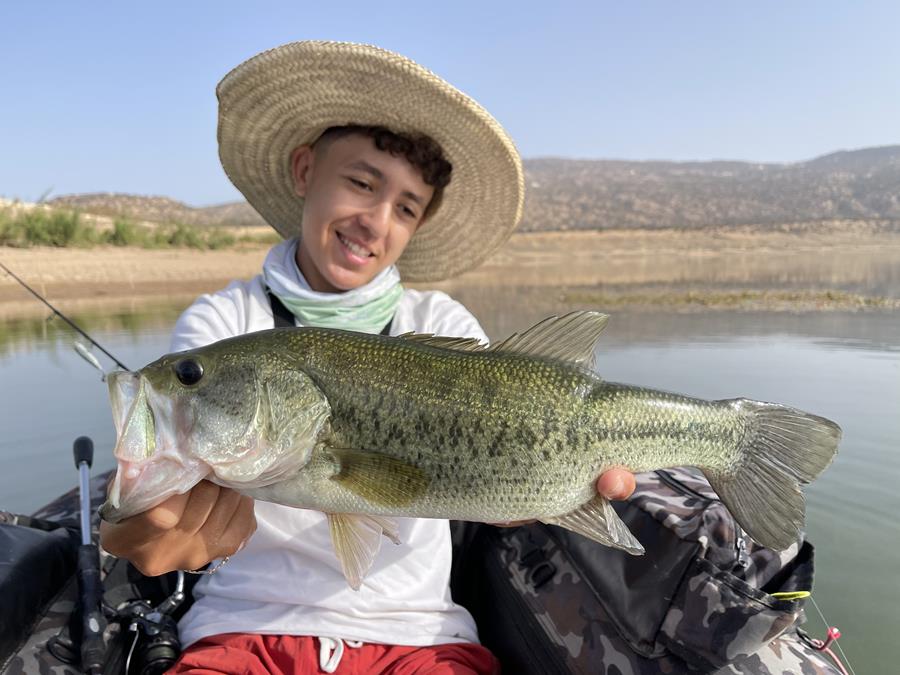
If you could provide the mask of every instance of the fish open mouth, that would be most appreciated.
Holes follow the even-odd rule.
[[[161,397],[153,395],[152,388],[139,373],[117,371],[108,377],[109,392],[117,438],[114,453],[118,463],[116,475],[109,489],[106,503],[101,508],[101,517],[113,523],[149,509],[176,494],[185,493],[209,473],[209,466],[182,453],[172,438],[171,425],[171,405],[166,406]]]
[[[148,402],[143,378],[137,373],[118,371],[109,376],[108,383],[110,398],[117,438],[114,454],[120,461],[139,462],[152,456],[156,443],[156,426],[152,409]]]

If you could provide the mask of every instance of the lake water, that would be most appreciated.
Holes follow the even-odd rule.
[[[896,313],[823,313],[817,314],[743,313],[674,314],[639,312],[615,315],[598,350],[598,369],[606,379],[650,386],[712,399],[742,396],[785,403],[831,418],[844,428],[841,451],[833,466],[808,491],[808,534],[817,547],[816,600],[831,622],[843,629],[842,645],[857,673],[896,672],[896,664],[889,648],[900,627],[900,496],[900,316]],[[0,467],[0,508],[28,513],[77,483],[70,447],[75,436],[90,435],[97,445],[95,472],[111,468],[114,434],[104,385],[98,375],[71,349],[73,338],[56,322],[20,321],[0,323]],[[169,328],[180,308],[164,307],[144,314],[80,318],[98,340],[129,367],[137,368],[166,350]],[[535,307],[506,303],[499,307],[478,307],[474,308],[493,339],[526,327],[537,318]],[[808,630],[821,637],[825,628],[810,607]]]

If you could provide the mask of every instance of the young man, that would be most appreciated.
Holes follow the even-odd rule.
[[[450,277],[477,265],[505,241],[521,217],[524,175],[515,148],[499,124],[471,99],[419,66],[395,54],[360,45],[315,42],[290,44],[253,57],[227,75],[219,85],[219,155],[230,179],[286,240],[269,251],[261,275],[200,299],[179,318],[172,341],[173,352],[273,326],[278,315],[299,326],[325,326],[396,335],[410,331],[487,339],[475,318],[445,294],[404,289],[399,280],[429,281]],[[333,550],[324,514],[254,501],[205,481],[189,491],[119,525],[102,524],[102,543],[109,552],[131,559],[147,575],[200,567],[225,556],[195,588],[196,600],[179,627],[186,650],[176,672],[494,672],[496,661],[478,642],[474,623],[466,610],[452,602],[448,586],[452,549],[446,520],[400,519],[401,547],[383,547],[359,592],[349,588]],[[597,486],[609,498],[624,498],[633,488],[633,477],[625,471],[609,471]]]

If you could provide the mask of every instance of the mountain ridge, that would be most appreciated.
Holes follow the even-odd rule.
[[[525,160],[526,202],[520,231],[534,231],[683,228],[750,226],[764,229],[792,223],[844,220],[882,221],[886,228],[900,231],[900,145],[835,151],[806,161],[791,163],[764,163],[733,161],[594,160],[545,157]],[[57,197],[46,202],[51,206],[73,208],[90,213],[127,217],[149,222],[179,222],[201,226],[265,226],[263,219],[244,201],[197,208],[171,198],[109,193],[90,193]]]

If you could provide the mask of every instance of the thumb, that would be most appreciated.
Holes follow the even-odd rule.
[[[624,500],[631,496],[636,486],[634,475],[631,472],[624,469],[610,469],[601,475],[597,482],[597,490],[600,495],[610,500]]]

